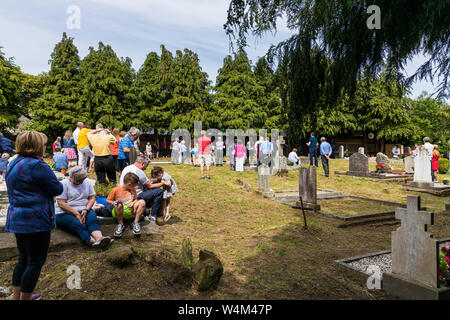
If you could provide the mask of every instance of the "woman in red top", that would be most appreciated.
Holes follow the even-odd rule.
[[[115,170],[118,171],[118,162],[119,144],[120,139],[121,139],[119,135],[120,132],[118,128],[114,128],[112,132],[112,135],[116,138],[116,142],[115,144],[111,144],[110,149],[111,147],[111,153],[113,157],[115,166]]]
[[[55,148],[58,147],[61,149],[62,148],[61,143],[62,140],[61,137],[57,137],[57,138],[52,145],[53,153],[55,153]]]
[[[437,174],[439,167],[439,161],[440,153],[438,150],[438,145],[434,145],[434,147],[432,159],[431,168],[433,172],[432,179],[434,182],[438,182],[437,178]]]

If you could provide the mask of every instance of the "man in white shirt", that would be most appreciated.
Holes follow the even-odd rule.
[[[423,137],[424,146],[427,150],[428,154],[430,158],[430,161],[433,155],[434,146],[430,143],[430,139],[429,137],[425,137],[424,139]]]
[[[79,122],[77,123],[77,127],[73,132],[73,137],[75,145],[75,149],[77,154],[77,166],[78,164],[79,158],[77,144],[78,146],[78,136],[80,132],[81,129],[83,128],[84,124],[83,122]]]
[[[400,153],[400,147],[399,149],[398,145],[394,145],[394,147],[392,149],[392,158],[395,159],[399,159]]]
[[[161,215],[161,209],[163,198],[163,191],[161,187],[168,184],[163,181],[159,183],[152,183],[152,181],[148,179],[144,171],[145,171],[148,166],[150,162],[148,159],[141,156],[137,156],[135,163],[124,168],[121,174],[120,179],[120,185],[123,185],[123,181],[126,174],[130,172],[134,173],[139,177],[139,181],[135,188],[139,199],[145,200],[147,208],[151,206],[152,210],[150,219],[153,225],[157,228],[159,227],[156,223],[156,218]]]

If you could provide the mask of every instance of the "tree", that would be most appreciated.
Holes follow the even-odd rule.
[[[194,121],[199,120],[205,121],[208,126],[208,120],[205,116],[208,111],[211,100],[209,91],[210,85],[207,73],[203,72],[199,64],[199,60],[197,54],[185,48],[183,52],[177,50],[173,61],[171,82],[173,87],[171,97],[166,104],[166,109],[170,111],[170,118],[171,120],[169,128],[174,129],[181,128],[189,130],[193,133],[194,125]]]
[[[83,106],[83,111],[89,115],[88,123],[100,123],[105,127],[112,128],[127,129],[130,125],[135,125],[133,116],[136,112],[134,90],[131,89],[135,77],[130,58],[123,58],[119,59],[116,54],[110,46],[99,42],[97,50],[90,46],[88,55],[81,61],[80,68],[82,95],[81,102]]]
[[[216,116],[214,120],[216,126],[220,130],[241,128],[245,130],[249,128],[258,130],[265,127],[267,116],[267,108],[260,104],[264,95],[264,87],[258,83],[245,51],[242,50],[233,56],[227,56],[224,60],[223,67],[219,69],[215,87],[215,103],[214,107]]]
[[[77,121],[88,121],[89,115],[80,111],[80,74],[79,70],[80,60],[77,49],[73,43],[73,38],[68,38],[64,32],[62,39],[55,47],[52,53],[49,63],[51,65],[49,73],[42,76],[43,89],[41,96],[36,92],[30,94],[38,96],[30,104],[30,112],[32,119],[26,126],[26,128],[44,132],[52,139],[61,134],[68,129],[73,129]]]
[[[12,59],[6,59],[2,51],[0,49],[0,130],[2,130],[6,127],[16,127],[19,118],[24,112],[23,108],[21,104],[22,100],[21,91],[22,81],[21,83],[22,74],[19,67],[15,65]]]
[[[261,57],[257,62],[254,68],[254,73],[257,81],[264,89],[264,94],[259,104],[264,107],[267,116],[264,127],[268,129],[277,129],[283,132],[288,126],[287,115],[284,111],[286,110],[282,107],[281,94],[281,85],[283,81],[282,76],[280,72],[275,73],[265,57]]]
[[[334,97],[336,101],[342,88],[355,89],[356,81],[361,73],[368,70],[373,76],[382,71],[386,63],[389,70],[401,70],[407,61],[420,52],[430,57],[409,80],[429,78],[436,74],[442,78],[438,91],[440,96],[447,97],[449,90],[448,82],[450,75],[450,42],[450,20],[446,18],[450,10],[450,2],[446,0],[409,1],[405,0],[345,0],[310,1],[306,0],[293,1],[265,0],[231,0],[227,22],[224,27],[230,38],[237,35],[239,47],[245,46],[248,32],[260,36],[266,32],[276,30],[280,17],[285,16],[287,25],[295,34],[289,39],[282,42],[272,49],[272,54],[294,60],[299,52],[306,53],[316,46],[333,61],[328,81],[333,84]],[[366,22],[370,17],[367,10],[372,5],[376,5],[380,8],[381,29],[369,29]],[[293,76],[292,81],[297,81]]]
[[[445,104],[442,100],[429,96],[427,92],[423,92],[417,99],[410,101],[410,107],[409,109],[411,122],[415,124],[416,129],[412,137],[411,142],[421,144],[423,137],[427,136],[431,138],[432,143],[440,145],[440,152],[450,150],[450,145],[448,141],[450,138],[450,106]]]

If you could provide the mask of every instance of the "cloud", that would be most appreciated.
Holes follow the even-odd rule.
[[[98,3],[106,7],[113,7],[145,18],[150,22],[162,23],[172,25],[181,26],[187,28],[191,27],[212,29],[221,28],[226,21],[228,8],[230,0],[172,0],[168,1],[152,0],[135,0],[131,2],[130,0],[92,0],[88,2]]]

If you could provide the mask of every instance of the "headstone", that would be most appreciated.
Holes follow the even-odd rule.
[[[313,209],[321,208],[317,204],[317,181],[316,166],[311,166],[309,167],[299,167],[300,172],[299,177],[299,195],[302,199],[305,206],[315,208]]]
[[[414,178],[413,185],[419,186],[424,185],[428,185],[432,183],[431,172],[431,163],[430,158],[426,149],[422,144],[419,149],[418,155],[414,159]]]
[[[129,158],[130,164],[134,164],[134,161],[135,163],[137,157],[139,154],[139,150],[135,147],[131,147],[130,150],[129,154]]]
[[[434,217],[433,213],[425,211],[420,211],[420,196],[407,196],[407,208],[396,208],[395,218],[401,220],[401,227],[392,232],[392,273],[413,281],[436,288],[439,287],[438,262],[438,252],[439,248],[431,233],[427,232],[427,226],[433,224]]]
[[[349,159],[349,171],[355,173],[364,174],[368,174],[369,172],[368,157],[363,154],[358,152],[351,155]]]
[[[404,158],[404,164],[405,172],[408,173],[414,173],[414,160],[412,156],[408,156]]]
[[[359,153],[364,154],[365,154],[364,151],[364,147],[359,147],[358,150]]]
[[[261,191],[266,192],[270,192],[270,168],[265,164],[261,164],[258,168],[258,189]]]
[[[404,146],[402,145],[400,145],[400,154],[403,155],[404,153]]]
[[[344,158],[344,152],[345,154],[344,147],[342,144],[339,148],[339,158],[342,159]]]
[[[380,152],[376,154],[376,163],[379,164],[383,164],[385,167],[385,171],[387,172],[392,171],[392,169],[390,165],[390,161],[388,157],[384,154]]]

